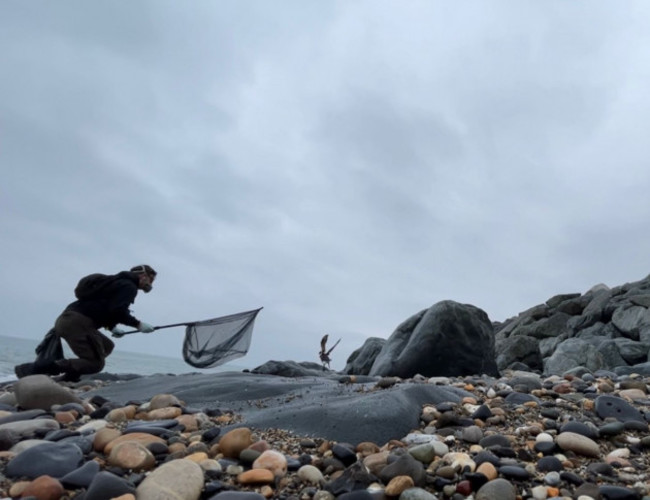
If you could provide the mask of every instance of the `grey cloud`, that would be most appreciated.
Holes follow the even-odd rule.
[[[154,293],[138,299],[133,309],[140,318],[159,324],[209,317],[264,306],[247,361],[252,366],[273,358],[315,361],[321,335],[345,338],[337,349],[336,367],[369,336],[387,336],[403,319],[441,299],[452,299],[481,306],[493,319],[504,319],[561,291],[583,291],[601,280],[611,285],[645,276],[650,241],[642,235],[647,214],[647,101],[644,83],[649,36],[639,20],[648,14],[645,2],[632,2],[612,8],[608,3],[473,2],[465,5],[424,1],[398,7],[392,2],[333,2],[321,5],[299,2],[225,2],[188,5],[153,1],[124,6],[110,2],[10,2],[0,4],[0,63],[8,76],[0,81],[0,230],[3,235],[0,297],[8,312],[0,317],[0,332],[39,338],[65,305],[79,276],[92,271],[114,272],[145,261],[160,270]],[[179,334],[170,334],[155,345],[156,353],[179,352]],[[153,345],[137,335],[123,345],[146,353]]]

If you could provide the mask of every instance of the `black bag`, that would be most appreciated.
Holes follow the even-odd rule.
[[[51,329],[35,349],[37,357],[33,363],[24,363],[15,367],[15,372],[18,378],[21,378],[28,375],[38,374],[57,375],[60,371],[56,365],[56,361],[64,359],[64,354],[61,341],[54,329]]]
[[[78,283],[74,291],[75,295],[78,299],[87,299],[100,297],[103,290],[114,280],[115,276],[99,273],[95,273],[83,277]]]
[[[63,347],[60,338],[55,331],[53,327],[45,336],[41,343],[36,347],[35,351],[37,355],[35,362],[36,367],[43,367],[51,365],[56,361],[64,358]]]

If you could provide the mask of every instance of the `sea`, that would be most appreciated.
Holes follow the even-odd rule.
[[[245,366],[230,362],[218,367],[207,369],[197,369],[185,363],[183,359],[114,350],[112,354],[106,359],[106,364],[103,371],[108,373],[148,375],[157,374],[179,374],[195,372],[210,373],[229,371],[242,371]],[[41,340],[28,339],[4,336],[0,336],[0,383],[16,380],[14,365],[35,361],[35,348]],[[65,357],[74,357],[67,345],[63,342]]]

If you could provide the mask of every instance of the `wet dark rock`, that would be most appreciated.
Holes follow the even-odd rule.
[[[364,343],[360,348],[356,350],[348,357],[346,365],[342,372],[346,374],[363,375],[368,375],[377,356],[386,342],[386,339],[375,337],[370,337],[364,341]]]
[[[536,442],[534,446],[534,450],[545,455],[549,455],[555,452],[557,448],[556,442],[547,442],[541,441],[543,442]]]
[[[619,421],[623,422],[634,421],[645,422],[643,415],[639,410],[619,397],[608,395],[601,395],[595,399],[595,410],[598,416],[603,419],[610,418],[614,418]]]
[[[587,465],[587,472],[592,475],[596,476],[615,477],[616,473],[613,467],[609,464],[601,462],[595,462]]]
[[[560,479],[569,483],[570,484],[579,486],[580,485],[584,483],[584,479],[572,472],[564,471],[560,473]]]
[[[498,376],[495,354],[493,327],[486,313],[475,306],[462,304],[450,300],[440,302],[412,316],[398,326],[394,333],[390,336],[377,356],[368,375],[375,376],[396,376],[407,378],[420,374],[427,377],[440,375],[447,376],[456,376],[482,374]]]
[[[627,488],[616,486],[606,485],[602,485],[599,489],[600,493],[604,500],[641,500],[641,495],[635,491]]]
[[[598,485],[591,482],[584,482],[578,486],[578,487],[575,491],[574,495],[577,499],[580,496],[586,496],[592,498],[596,500],[602,500]]]
[[[483,404],[471,415],[472,420],[473,419],[477,419],[485,421],[493,415],[492,411],[490,409],[487,405]]]
[[[523,393],[517,392],[510,392],[505,398],[505,402],[510,405],[521,405],[528,402],[533,402],[540,403],[540,400],[536,397],[530,394]]]
[[[207,500],[266,500],[265,497],[258,493],[245,491],[234,491],[226,490],[209,497]]]
[[[604,436],[613,436],[621,434],[625,429],[625,423],[617,421],[615,422],[607,423],[602,425],[599,429],[599,435]]]
[[[576,421],[571,421],[564,424],[560,427],[560,432],[571,432],[585,436],[591,439],[598,439],[598,430],[582,422]]]
[[[0,429],[0,451],[7,451],[17,443],[19,442],[20,436],[15,432],[10,429]]]
[[[48,443],[35,446],[27,449],[23,451],[10,460],[6,467],[5,472],[8,477],[26,477],[34,479],[42,475],[48,475],[55,478],[60,478],[78,468],[83,463],[83,454],[79,447],[73,444],[63,443]]]
[[[558,472],[564,470],[564,466],[560,460],[554,456],[544,456],[538,460],[537,465],[537,469],[541,472],[557,471]]]
[[[60,481],[63,486],[70,489],[83,488],[87,488],[91,483],[94,478],[100,471],[100,466],[98,462],[91,460],[82,465],[82,466],[70,472],[62,477]]]
[[[507,465],[499,467],[498,472],[504,477],[508,479],[521,480],[528,480],[531,476],[530,474],[525,468],[513,465]]]
[[[338,477],[329,483],[325,485],[325,489],[337,497],[342,494],[351,492],[357,490],[364,490],[371,484],[377,480],[377,477],[370,473],[366,467],[361,462],[357,462],[349,467]]]
[[[345,493],[339,496],[338,499],[343,500],[376,500],[371,493],[365,490],[357,490],[347,493]]]
[[[351,444],[341,443],[336,443],[332,448],[332,452],[334,456],[338,459],[346,466],[350,465],[357,461],[357,457],[354,448]]]
[[[415,459],[409,453],[401,456],[395,461],[385,466],[381,471],[379,477],[386,485],[392,479],[397,476],[404,475],[408,476],[412,478],[416,486],[422,486],[424,483],[426,473],[422,463]]]
[[[510,439],[506,436],[499,434],[493,434],[485,437],[479,441],[479,445],[483,447],[488,449],[494,447],[511,447],[511,443]]]
[[[496,455],[491,452],[487,450],[481,450],[472,458],[477,465],[477,466],[485,462],[489,462],[496,467],[498,467],[500,463],[500,459]]]

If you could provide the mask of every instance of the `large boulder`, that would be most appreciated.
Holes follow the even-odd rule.
[[[286,377],[324,376],[336,373],[319,364],[311,362],[279,361],[271,360],[251,370],[252,373],[259,374],[274,375]]]
[[[408,319],[399,326],[386,342],[376,359],[370,371],[369,376],[394,376],[409,378],[417,374],[425,376],[457,376],[475,374],[499,375],[495,359],[495,343],[492,324],[484,311],[472,305],[460,304],[453,301],[442,301]]]
[[[69,403],[81,403],[81,400],[69,389],[58,384],[49,377],[45,375],[38,374],[24,377],[18,380],[14,386],[15,397],[19,406],[24,409],[38,409],[49,410],[54,405],[59,405]]]
[[[578,366],[583,366],[593,372],[602,369],[606,368],[606,362],[602,355],[596,347],[589,342],[578,338],[571,338],[559,344],[555,351],[550,357],[545,360],[545,365],[544,370],[546,374],[562,375],[569,370]]]
[[[343,373],[353,375],[368,375],[374,363],[377,356],[385,344],[386,343],[386,339],[375,337],[369,337],[361,347],[353,352],[348,358]]]
[[[497,351],[496,361],[498,369],[502,371],[509,368],[515,363],[524,363],[532,370],[543,371],[543,361],[539,345],[539,340],[528,336],[514,336],[501,340],[496,340],[496,353]]]

